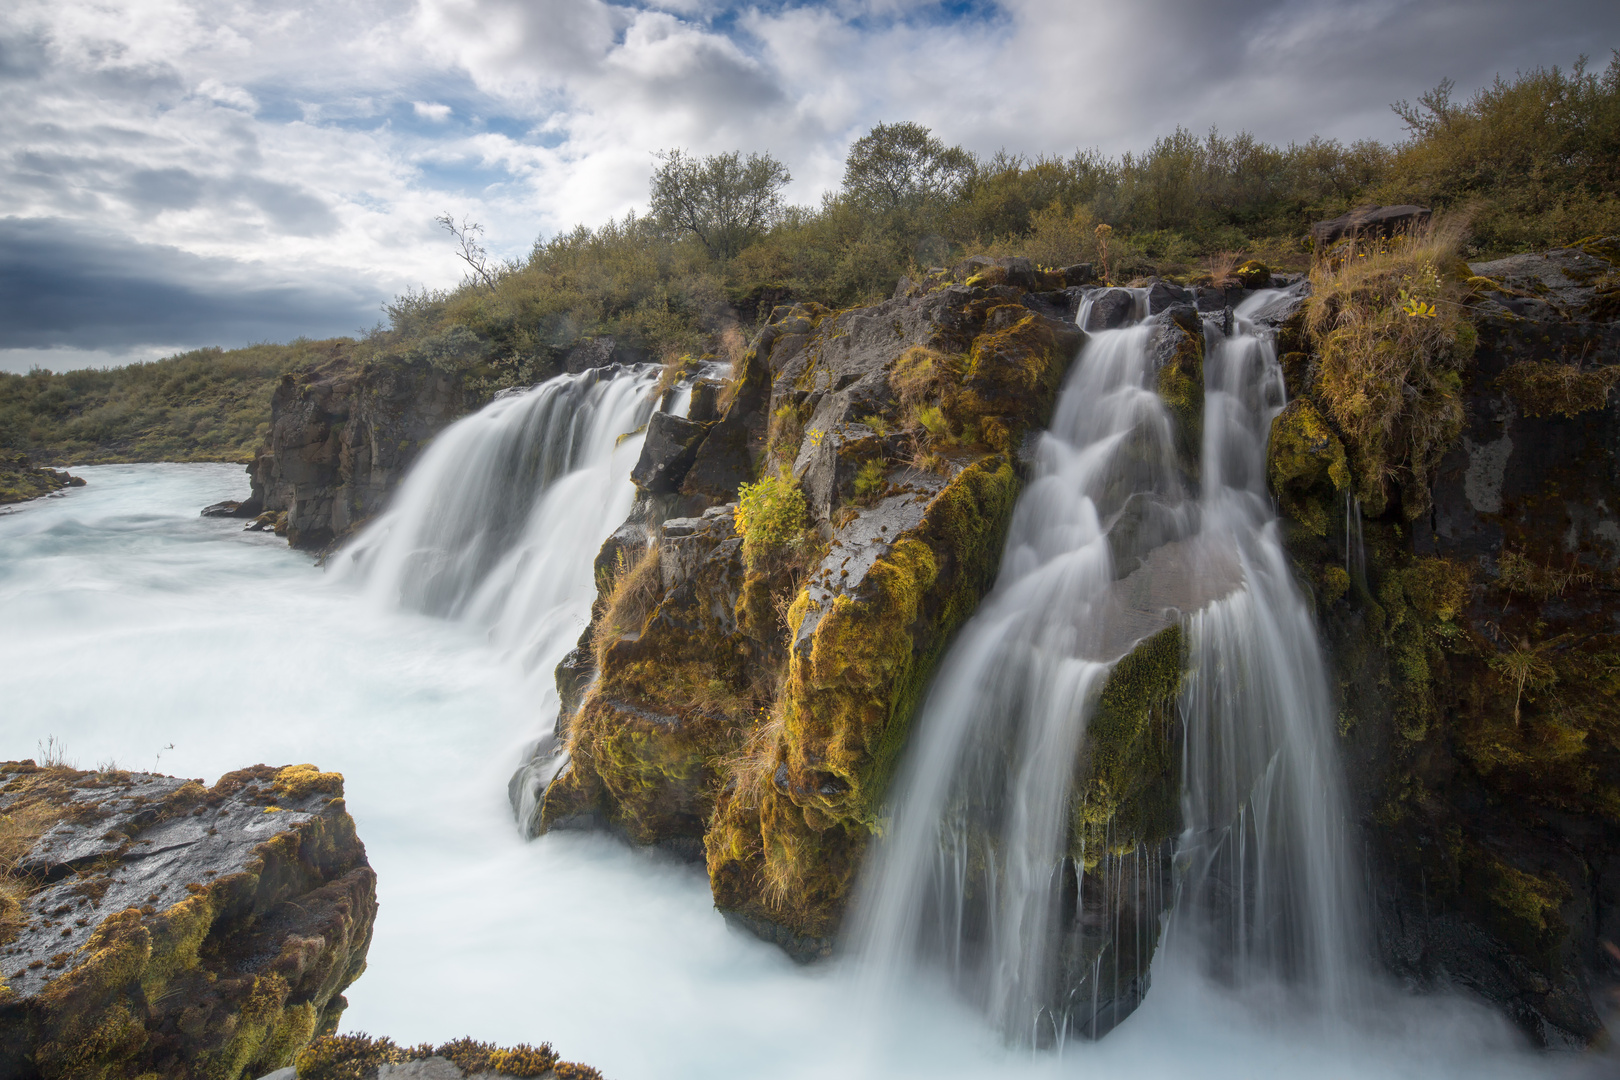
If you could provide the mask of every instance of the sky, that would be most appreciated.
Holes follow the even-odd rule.
[[[1620,5],[1610,0],[783,0],[744,4],[707,0],[333,0],[321,3],[175,0],[9,0],[0,7],[0,370],[65,369],[147,360],[188,348],[357,333],[379,321],[381,303],[407,289],[456,285],[462,269],[435,218],[444,212],[482,224],[492,254],[521,258],[540,237],[644,208],[656,152],[770,151],[792,171],[791,200],[811,204],[838,185],[848,145],[877,122],[912,120],[975,152],[1139,151],[1175,128],[1245,130],[1278,144],[1311,137],[1398,139],[1403,132],[1389,105],[1454,78],[1460,95],[1521,69],[1572,62],[1586,52],[1600,69],[1620,42]]]

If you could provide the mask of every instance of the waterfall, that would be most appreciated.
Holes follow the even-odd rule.
[[[1333,715],[1311,614],[1291,578],[1265,483],[1265,440],[1285,393],[1273,346],[1245,317],[1278,295],[1262,292],[1236,312],[1233,336],[1206,330],[1203,440],[1198,462],[1177,459],[1175,423],[1157,392],[1159,335],[1179,333],[1165,316],[1091,335],[1070,373],[1014,515],[997,585],[949,651],[921,707],[891,796],[891,816],[859,883],[851,925],[854,948],[881,985],[918,969],[941,972],[1016,1042],[1046,1045],[1105,1032],[1139,1004],[1167,909],[1174,906],[1165,952],[1189,966],[1242,987],[1275,979],[1311,988],[1325,1002],[1346,982],[1357,947],[1357,916],[1347,901],[1341,787],[1333,754]],[[1192,666],[1179,703],[1182,832],[1173,844],[1109,837],[1105,851],[1081,849],[1074,824],[1078,758],[1112,667],[1141,640],[1179,622]]]
[[[1185,723],[1183,827],[1177,853],[1179,891],[1166,951],[1237,987],[1263,989],[1276,983],[1327,1013],[1341,1012],[1356,999],[1363,969],[1359,889],[1349,877],[1343,781],[1333,746],[1336,719],[1312,612],[1294,581],[1265,479],[1265,448],[1271,422],[1285,404],[1285,387],[1272,342],[1258,333],[1245,317],[1270,298],[1262,293],[1236,310],[1232,338],[1212,341],[1206,364],[1203,533],[1237,555],[1245,587],[1186,618],[1191,659],[1181,707]]]
[[[632,368],[614,366],[558,376],[531,389],[503,394],[479,411],[452,424],[434,440],[405,479],[390,509],[351,541],[331,561],[334,576],[355,581],[378,603],[469,622],[487,631],[490,640],[540,677],[542,694],[550,692],[548,675],[585,627],[595,592],[592,562],[603,540],[630,514],[636,495],[628,477],[641,448],[640,430],[653,412],[657,366],[642,365]]]

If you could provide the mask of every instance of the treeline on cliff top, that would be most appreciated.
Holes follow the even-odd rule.
[[[273,382],[282,374],[338,360],[362,364],[429,364],[466,375],[471,400],[555,374],[560,349],[582,335],[611,335],[668,359],[735,349],[739,334],[779,303],[798,300],[844,307],[887,297],[900,277],[972,254],[1024,255],[1051,267],[1090,260],[1117,282],[1154,273],[1191,281],[1251,255],[1280,268],[1309,266],[1308,225],[1365,203],[1414,203],[1470,213],[1469,258],[1541,249],[1620,229],[1620,54],[1618,50],[1604,70],[1540,68],[1495,82],[1466,101],[1455,101],[1448,81],[1413,102],[1394,105],[1409,134],[1397,145],[1319,139],[1278,148],[1251,137],[1175,130],[1143,153],[1110,158],[1090,149],[1069,157],[977,156],[911,123],[880,125],[853,144],[841,188],[814,207],[788,205],[780,198],[790,173],[769,154],[662,155],[651,182],[652,211],[540,239],[525,260],[493,263],[482,249],[478,227],[446,218],[470,270],[459,288],[406,294],[385,307],[387,321],[359,339],[202,351],[114,370],[7,375],[0,379],[0,445],[60,464],[126,460],[247,460],[265,436]]]

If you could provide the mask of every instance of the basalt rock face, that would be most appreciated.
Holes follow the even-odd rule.
[[[119,1077],[252,1078],[284,1065],[317,1035],[334,1030],[345,1004],[342,992],[363,970],[376,909],[375,879],[342,798],[342,778],[308,766],[256,767],[227,774],[215,785],[151,774],[45,767],[29,761],[0,764],[0,809],[12,827],[0,890],[0,1075],[23,1078]]]
[[[368,366],[354,365],[347,355],[302,375],[286,375],[272,395],[271,434],[249,469],[253,485],[249,504],[296,548],[320,549],[345,536],[379,512],[408,468],[435,434],[468,411],[471,404],[462,378],[423,361],[396,361]]]
[[[1601,1034],[1601,1014],[1620,1001],[1620,698],[1620,407],[1609,390],[1620,381],[1620,241],[1610,239],[1466,268],[1477,348],[1461,389],[1467,415],[1461,435],[1431,478],[1432,508],[1409,524],[1396,512],[1359,523],[1344,444],[1311,390],[1309,354],[1297,353],[1287,365],[1295,399],[1273,428],[1271,476],[1290,522],[1290,546],[1314,591],[1326,643],[1339,677],[1342,743],[1370,856],[1370,906],[1384,966],[1414,985],[1459,988],[1495,1004],[1543,1046],[1581,1045]]]
[[[635,474],[645,493],[632,528],[617,533],[599,561],[597,618],[561,678],[572,691],[580,684],[579,659],[591,656],[599,674],[576,712],[563,717],[565,763],[538,801],[534,828],[605,824],[641,844],[655,844],[706,862],[719,908],[802,959],[826,953],[920,694],[942,648],[992,583],[1020,478],[1014,452],[1026,433],[1042,427],[1082,335],[1064,315],[1068,288],[1090,278],[1089,266],[1054,272],[1017,260],[976,260],[903,287],[894,300],[844,312],[807,304],[776,308],[739,365],[719,419],[660,433]],[[767,546],[738,518],[738,487],[758,480],[793,507],[787,540]]]

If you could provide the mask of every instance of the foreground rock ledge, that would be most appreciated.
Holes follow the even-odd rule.
[[[196,780],[117,770],[85,771],[24,761],[0,763],[0,1076],[23,1078],[252,1078],[288,1064],[314,1037],[334,1030],[346,1002],[340,993],[363,971],[376,911],[375,878],[342,797],[342,777],[305,764],[278,768],[260,765],[226,774],[211,789]]]

